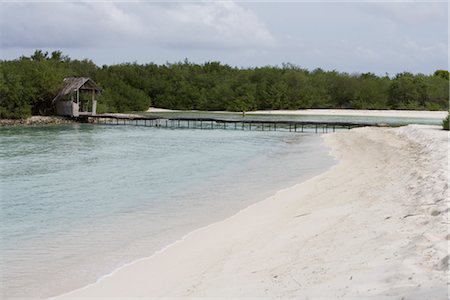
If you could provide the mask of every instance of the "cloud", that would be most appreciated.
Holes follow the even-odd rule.
[[[341,2],[337,3],[321,2],[289,2],[277,3],[269,1],[237,2],[232,1],[202,2],[188,0],[183,2],[136,2],[132,2],[0,3],[0,59],[13,59],[25,54],[31,54],[37,47],[46,51],[58,49],[74,58],[91,58],[97,65],[135,61],[145,63],[150,61],[160,63],[179,61],[187,57],[191,61],[202,63],[208,60],[217,60],[236,66],[250,66],[273,65],[289,62],[313,69],[317,67],[352,72],[396,73],[406,70],[425,73],[448,67],[448,3],[429,3],[417,2],[381,3]]]
[[[314,19],[326,21],[315,27],[322,31],[315,30],[311,36],[304,30],[299,37],[294,36],[294,45],[296,40],[307,46],[297,47],[296,56],[301,58],[306,57],[308,62],[313,65],[326,66],[340,70],[356,71],[374,71],[381,74],[387,71],[393,73],[408,70],[418,72],[428,73],[437,68],[447,68],[448,63],[447,26],[448,17],[447,13],[448,3],[407,3],[348,3],[336,5],[299,6],[298,12],[303,13],[302,19],[312,23]],[[313,52],[313,49],[328,49],[323,55]],[[302,58],[301,63],[306,60]]]
[[[28,48],[51,47],[71,48],[84,47],[103,47],[156,46],[172,48],[185,48],[212,49],[222,48],[237,49],[250,49],[262,47],[272,47],[275,43],[275,39],[257,15],[230,0],[221,2],[167,3],[147,3],[143,2],[131,3],[98,2],[34,3],[0,3],[1,48],[23,47]]]
[[[268,30],[255,14],[239,6],[235,2],[227,1],[228,2],[192,3],[178,4],[175,9],[166,10],[164,14],[165,18],[161,23],[169,24],[177,24],[177,26],[165,26],[158,38],[163,41],[167,41],[171,46],[180,47],[197,47],[197,45],[201,45],[206,48],[212,47],[239,48],[243,48],[266,47],[274,44],[274,39]],[[164,37],[170,37],[168,40]]]
[[[448,2],[403,2],[371,3],[367,3],[359,7],[369,15],[384,18],[399,25],[414,26],[419,26],[448,18]]]

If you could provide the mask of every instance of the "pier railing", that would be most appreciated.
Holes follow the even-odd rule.
[[[358,127],[373,126],[380,126],[379,124],[367,123],[339,122],[315,121],[285,121],[261,120],[241,119],[237,120],[229,119],[207,118],[188,118],[184,117],[168,118],[153,116],[119,115],[104,114],[100,115],[83,116],[84,120],[94,124],[115,125],[129,125],[150,127],[174,129],[204,129],[242,130],[275,131],[304,132],[326,133],[333,132],[340,129],[349,129]]]

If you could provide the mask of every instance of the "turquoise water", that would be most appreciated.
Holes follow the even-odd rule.
[[[335,163],[323,146],[319,135],[282,132],[259,132],[215,130],[176,130],[127,126],[111,126],[84,124],[72,124],[56,126],[28,127],[0,127],[1,209],[1,266],[3,299],[22,297],[43,298],[60,294],[96,281],[100,277],[129,262],[150,255],[196,228],[221,220],[248,206],[300,181],[320,173]]]

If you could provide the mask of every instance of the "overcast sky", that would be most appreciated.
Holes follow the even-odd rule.
[[[430,73],[437,69],[448,69],[448,19],[449,9],[447,1],[411,2],[315,2],[209,1],[157,2],[153,1],[115,2],[69,2],[55,1],[39,2],[0,2],[0,59],[12,59],[24,55],[30,56],[36,48],[51,51],[58,49],[73,58],[90,58],[98,65],[127,62],[154,63],[176,62],[187,58],[193,62],[218,61],[240,67],[278,65],[288,62],[310,69],[319,68],[349,72],[369,72],[394,74],[399,72]]]

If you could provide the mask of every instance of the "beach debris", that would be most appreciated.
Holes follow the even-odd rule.
[[[294,216],[294,218],[296,218],[309,215],[312,213],[309,212],[307,213],[305,213]]]
[[[419,215],[417,214],[408,214],[406,215],[401,219],[404,219],[410,217]]]
[[[437,269],[443,271],[447,271],[449,268],[449,262],[450,256],[448,255],[447,255],[441,259],[437,265]]]

